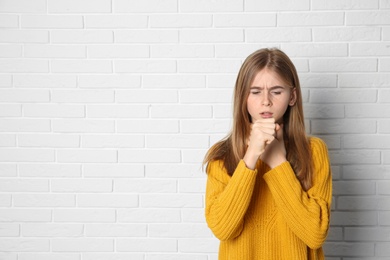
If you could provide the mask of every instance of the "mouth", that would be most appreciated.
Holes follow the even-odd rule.
[[[273,113],[269,112],[264,112],[260,113],[261,117],[264,118],[272,118],[273,117]]]

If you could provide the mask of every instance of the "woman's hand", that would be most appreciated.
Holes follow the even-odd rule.
[[[267,146],[271,144],[274,140],[276,135],[276,126],[274,118],[268,118],[264,119],[256,120],[251,126],[251,132],[249,138],[247,142],[248,147],[245,155],[243,159],[247,167],[251,169],[255,169],[257,161],[261,155],[265,152]]]
[[[286,156],[286,150],[284,142],[283,131],[283,125],[276,124],[275,130],[276,132],[275,139],[268,145],[266,147],[265,151],[260,155],[260,159],[265,163],[271,168],[274,168],[279,165],[286,161],[287,161]]]

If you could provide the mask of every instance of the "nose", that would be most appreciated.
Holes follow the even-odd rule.
[[[265,90],[262,94],[262,105],[265,106],[269,106],[271,105],[271,101],[269,96],[267,92]]]

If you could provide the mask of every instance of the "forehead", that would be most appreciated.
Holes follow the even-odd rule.
[[[251,84],[251,87],[256,87],[264,88],[276,87],[274,86],[284,87],[288,86],[288,85],[279,74],[272,70],[265,68],[255,74],[255,76]]]

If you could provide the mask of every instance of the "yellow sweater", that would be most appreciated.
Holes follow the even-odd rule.
[[[259,161],[256,170],[249,170],[241,159],[232,177],[227,174],[222,162],[218,161],[211,162],[207,169],[206,207],[205,211],[207,224],[220,241],[219,260],[282,260],[324,259],[322,247],[328,232],[330,217],[330,208],[332,197],[332,180],[327,148],[325,144],[321,139],[313,137],[310,141],[314,166],[313,186],[307,192],[303,190],[289,162],[285,162],[271,170],[267,165]]]

